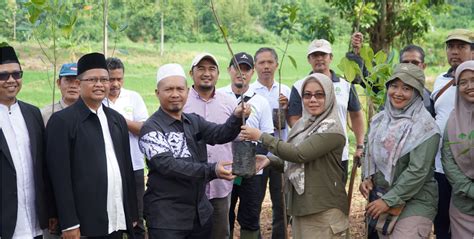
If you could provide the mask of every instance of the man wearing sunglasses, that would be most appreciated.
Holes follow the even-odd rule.
[[[77,63],[68,63],[62,65],[59,74],[59,78],[55,81],[61,93],[61,99],[57,102],[53,104],[46,106],[40,110],[45,124],[46,125],[49,119],[53,113],[61,110],[71,105],[76,102],[79,97],[79,81],[77,78]]]
[[[42,229],[48,228],[48,219],[54,215],[54,208],[48,203],[52,201],[52,197],[49,180],[45,179],[44,147],[43,146],[44,126],[39,109],[36,107],[18,100],[16,97],[22,86],[22,70],[14,49],[9,46],[0,47],[0,147],[1,191],[1,223],[0,238],[42,238]]]
[[[130,153],[129,136],[126,121],[118,112],[107,107],[103,107],[102,102],[110,90],[109,74],[104,55],[99,53],[90,53],[81,57],[78,62],[78,73],[80,96],[76,103],[52,115],[46,127],[47,163],[57,206],[59,223],[63,239],[78,239],[82,236],[114,239],[122,238],[123,233],[133,234],[133,226],[138,219],[138,213],[132,163]]]

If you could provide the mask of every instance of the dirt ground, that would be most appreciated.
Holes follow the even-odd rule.
[[[360,238],[365,238],[364,210],[366,203],[366,201],[358,191],[359,181],[360,180],[356,180],[354,188],[354,193],[352,201],[350,217],[350,228],[351,238],[357,239]],[[271,225],[272,219],[272,215],[270,195],[267,189],[264,201],[262,205],[262,211],[260,217],[260,226],[261,230],[262,238],[266,239],[271,238],[272,227]],[[240,238],[239,233],[239,228],[238,222],[235,222],[234,239]],[[288,229],[291,239],[291,228],[289,225]]]
[[[349,223],[350,221],[350,239],[359,239],[366,238],[365,231],[365,219],[364,215],[365,211],[365,207],[367,203],[363,197],[358,190],[360,181],[360,177],[356,176],[356,179],[354,185],[354,192],[351,205]],[[271,202],[268,189],[262,206],[262,211],[260,217],[260,226],[261,230],[262,238],[266,239],[271,238],[271,234],[272,226],[271,228],[272,217]],[[235,224],[234,239],[239,239],[239,226],[237,221]],[[289,225],[288,229],[290,237],[289,238],[291,239],[291,228]],[[431,233],[430,239],[435,239],[433,233]]]

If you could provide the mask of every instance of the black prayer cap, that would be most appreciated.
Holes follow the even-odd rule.
[[[103,54],[95,52],[96,53],[90,53],[83,56],[78,60],[77,67],[77,75],[80,75],[86,71],[92,69],[103,69],[108,70],[105,57]]]
[[[21,64],[20,63],[13,47],[9,46],[3,46],[1,47],[0,48],[0,64],[15,63]]]

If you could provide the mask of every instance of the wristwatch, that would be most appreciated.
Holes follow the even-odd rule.
[[[360,144],[356,146],[356,149],[360,149],[363,150],[364,149],[364,145],[362,144]]]

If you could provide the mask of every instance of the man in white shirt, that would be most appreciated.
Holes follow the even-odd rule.
[[[145,165],[144,160],[144,156],[141,152],[138,145],[138,137],[142,126],[148,117],[148,114],[146,106],[141,96],[136,92],[123,88],[125,67],[121,60],[117,58],[107,58],[106,62],[109,72],[110,90],[108,96],[104,101],[104,105],[109,107],[117,111],[124,117],[128,127],[130,144],[130,151],[132,160],[137,196],[139,219],[137,226],[134,229],[135,239],[141,239],[145,237],[145,228],[143,222],[143,198],[145,186],[144,185],[144,169]]]
[[[457,29],[449,33],[446,42],[446,51],[448,62],[450,66],[448,71],[439,75],[435,81],[431,97],[434,102],[434,107],[436,115],[435,120],[443,135],[445,127],[450,114],[454,107],[456,87],[454,84],[454,77],[455,69],[463,62],[471,59],[474,52],[474,32],[464,29]],[[451,192],[451,187],[444,174],[441,162],[441,152],[442,142],[440,142],[439,149],[435,158],[435,178],[438,183],[439,200],[438,201],[438,213],[434,221],[434,225],[435,233],[437,238],[451,238],[449,224],[450,226],[449,211]]]
[[[278,56],[275,50],[271,48],[264,47],[257,50],[254,57],[255,61],[255,67],[258,77],[256,81],[250,85],[250,89],[267,99],[268,102],[273,111],[274,134],[283,140],[286,140],[288,129],[285,117],[281,117],[281,120],[278,120],[278,108],[281,108],[281,114],[286,115],[288,107],[288,100],[290,96],[290,88],[283,84],[279,85],[274,79],[275,73],[278,68]],[[273,216],[272,225],[272,239],[285,238],[285,228],[283,215],[284,215],[282,199],[282,175],[279,171],[267,166],[264,170],[262,183],[264,187],[263,190],[266,191],[267,181],[269,181],[269,189],[272,202],[272,212]],[[265,193],[261,196],[264,197]]]
[[[70,239],[77,239],[83,236],[115,239],[122,238],[123,231],[131,235],[138,218],[136,195],[130,151],[129,136],[125,119],[116,111],[103,106],[102,102],[108,93],[110,87],[109,76],[104,55],[97,53],[90,53],[81,57],[78,62],[78,78],[80,82],[80,98],[72,105],[52,115],[46,127],[47,159],[47,164],[53,187],[58,213],[59,225],[63,238]]]
[[[16,97],[22,86],[22,70],[14,49],[9,46],[1,46],[0,51],[0,148],[1,208],[1,223],[0,238],[42,238],[42,229],[48,228],[48,218],[51,222],[50,230],[55,227],[56,220],[51,219],[54,215],[54,205],[51,204],[52,198],[49,181],[46,176],[44,158],[44,126],[39,109],[36,107],[18,100]]]
[[[273,122],[271,117],[272,111],[271,107],[266,99],[249,88],[249,84],[252,78],[254,71],[254,65],[253,56],[244,52],[236,54],[231,60],[227,70],[231,78],[231,84],[217,90],[236,98],[239,103],[243,98],[245,102],[251,105],[252,112],[246,122],[246,124],[252,127],[257,128],[266,133],[273,134],[274,130]],[[234,180],[234,186],[232,190],[229,218],[231,231],[233,235],[234,223],[236,217],[235,210],[237,200],[240,200],[237,215],[237,220],[240,226],[240,238],[257,239],[259,235],[260,229],[259,221],[262,201],[261,199],[264,194],[262,182],[262,172],[258,172],[257,174],[249,178],[239,178]],[[257,154],[267,155],[268,151],[261,147],[257,146]],[[241,77],[236,66],[239,65],[243,77]],[[236,61],[234,64],[234,57]]]

